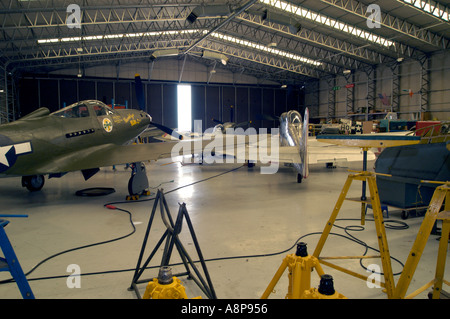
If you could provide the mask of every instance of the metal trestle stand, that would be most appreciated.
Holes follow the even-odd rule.
[[[321,257],[320,255],[330,232],[335,222],[344,200],[348,200],[361,202],[362,206],[361,211],[361,223],[364,224],[365,204],[370,203],[372,206],[380,254],[377,256],[355,256],[329,257],[332,259],[346,259],[377,258],[381,257],[381,261],[384,275],[384,284],[382,281],[381,286],[384,287],[389,298],[393,298],[395,286],[391,264],[390,256],[381,207],[376,180],[375,173],[364,171],[353,174],[349,174],[331,215],[330,218],[326,224],[313,255],[318,259],[320,263],[364,280],[368,280],[368,277],[338,266],[330,262],[326,261],[327,257]],[[345,198],[353,181],[356,180],[362,181],[364,186],[367,181],[370,195],[369,199],[365,197],[365,190],[363,187],[363,196],[359,199]]]
[[[165,270],[170,265],[170,261],[174,246],[178,252],[183,264],[185,268],[185,272],[172,275],[176,279],[182,276],[188,276],[188,279],[192,279],[209,299],[216,299],[216,295],[195,233],[185,203],[179,204],[179,208],[175,224],[173,221],[164,196],[163,190],[158,190],[150,217],[133,278],[129,290],[134,290],[139,299],[141,297],[138,288],[138,284],[155,282],[155,286],[167,284],[160,277],[157,283],[154,278],[146,279],[140,279],[143,273],[147,268],[153,258],[161,245],[165,242],[163,254],[160,266],[161,270]],[[160,207],[161,219],[167,228],[144,263],[144,256],[151,228],[157,208],[158,203]],[[184,247],[178,236],[182,229],[183,219],[187,224],[206,280],[203,277]],[[183,298],[185,298],[185,294],[178,294]],[[172,281],[166,279],[167,283]],[[152,294],[146,293],[145,296]],[[183,290],[177,288],[179,291]]]
[[[288,274],[289,282],[288,291],[285,297],[287,299],[346,299],[346,297],[335,291],[332,276],[325,274],[316,257],[308,255],[306,243],[302,242],[297,244],[297,249],[295,253],[287,255],[283,260],[280,266],[260,299],[267,299],[274,289],[285,270],[288,269]],[[313,288],[311,286],[311,274],[314,268],[321,279],[319,289]]]
[[[35,298],[30,286],[21,267],[21,266],[12,246],[4,229],[10,221],[0,219],[0,245],[3,252],[5,258],[0,258],[0,271],[9,271],[16,283],[19,289],[21,294],[24,299],[33,299]],[[0,217],[28,217],[24,215],[17,216],[16,215],[0,215]]]
[[[433,195],[426,213],[419,230],[415,241],[409,254],[403,270],[396,287],[395,292],[395,298],[401,298],[410,299],[415,297],[420,293],[426,290],[427,288],[432,287],[432,291],[429,296],[433,299],[439,299],[441,296],[443,284],[449,285],[450,283],[444,279],[446,258],[448,250],[450,227],[450,182],[426,181],[421,182],[428,183],[444,184],[436,188]],[[442,224],[441,238],[440,238],[436,265],[435,278],[427,284],[406,296],[407,291],[421,257],[433,228],[437,220],[441,220]],[[445,208],[441,211],[442,206]]]

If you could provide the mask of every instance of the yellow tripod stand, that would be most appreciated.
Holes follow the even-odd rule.
[[[172,272],[170,267],[165,266],[160,268],[158,278],[152,278],[154,279],[147,284],[146,290],[143,296],[143,299],[188,299],[185,291],[185,287],[181,284],[181,280],[176,277],[172,275]]]
[[[394,284],[389,251],[385,231],[375,174],[366,171],[366,153],[369,147],[388,147],[412,144],[416,144],[420,141],[420,137],[381,137],[378,141],[376,136],[363,138],[349,136],[345,137],[322,137],[324,142],[329,142],[340,145],[363,147],[364,153],[363,172],[349,175],[329,220],[326,225],[318,244],[313,254],[321,263],[364,280],[369,278],[328,262],[323,257],[319,257],[344,200],[349,200],[345,197],[353,180],[363,180],[363,195],[361,199],[361,221],[364,225],[364,212],[366,203],[372,204],[375,223],[385,281],[381,286],[385,287],[388,298],[413,298],[426,289],[433,286],[432,298],[439,298],[443,283],[450,285],[444,278],[444,274],[450,229],[450,182],[421,181],[424,182],[445,184],[436,188],[417,236],[406,262],[400,278],[396,286]],[[436,220],[442,220],[442,230],[439,245],[435,278],[430,282],[410,295],[405,297],[407,291],[426,244]],[[370,201],[365,198],[365,182],[369,183]],[[342,259],[355,258],[368,258],[373,256],[337,257]],[[445,200],[444,211],[440,210]],[[450,144],[447,144],[447,148],[450,152]]]
[[[361,221],[364,225],[365,204],[371,203],[373,209],[373,213],[378,241],[380,256],[356,256],[330,257],[333,259],[351,259],[372,258],[381,257],[385,282],[380,285],[386,289],[389,298],[394,295],[394,283],[389,251],[384,225],[383,216],[377,186],[375,173],[364,171],[356,174],[349,174],[331,215],[330,218],[326,224],[313,255],[316,258],[323,264],[361,279],[368,280],[368,277],[341,267],[325,260],[328,257],[320,257],[321,253],[332,227],[345,200],[361,202]],[[353,181],[358,180],[368,184],[370,198],[365,198],[365,188],[363,188],[363,195],[361,199],[345,198]]]
[[[334,290],[331,276],[325,274],[318,261],[315,257],[308,255],[306,245],[306,244],[302,242],[298,244],[296,253],[287,255],[283,260],[279,268],[260,299],[267,299],[273,290],[287,268],[289,272],[288,274],[289,280],[288,292],[286,295],[285,299],[343,299],[345,297]],[[311,288],[311,273],[314,268],[321,278],[319,289]]]
[[[450,285],[444,278],[445,265],[450,229],[450,182],[421,181],[424,182],[445,184],[436,188],[417,236],[409,255],[397,285],[394,284],[389,252],[379,197],[376,182],[375,174],[368,172],[359,172],[361,173],[349,175],[331,216],[327,223],[313,255],[320,263],[364,280],[369,279],[367,277],[343,268],[326,261],[327,257],[320,257],[320,254],[344,200],[359,200],[346,198],[347,193],[353,180],[363,180],[367,181],[370,192],[370,203],[372,204],[375,223],[385,281],[381,286],[385,288],[388,298],[413,298],[433,285],[432,299],[439,299],[443,283]],[[437,220],[442,220],[442,228],[441,237],[439,245],[435,277],[432,281],[407,296],[405,296],[430,234],[434,225]],[[369,258],[373,258],[374,256],[357,256],[353,257],[331,257],[335,259]],[[440,210],[445,201],[444,210]],[[369,201],[362,201],[363,205]]]

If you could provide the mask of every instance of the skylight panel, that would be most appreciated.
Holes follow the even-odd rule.
[[[382,37],[355,27],[351,25],[339,21],[327,16],[318,13],[314,13],[310,11],[290,3],[284,1],[278,0],[261,0],[259,1],[265,4],[271,6],[310,20],[316,22],[320,23],[333,28],[353,35],[364,39],[374,43],[388,47],[394,45],[394,42]],[[413,1],[411,0],[403,0],[406,1]]]
[[[449,13],[444,10],[437,7],[439,6],[433,5],[430,1],[416,0],[400,0],[402,1],[413,6],[422,10],[446,21],[449,21]]]
[[[241,39],[231,36],[215,32],[214,31],[211,35],[212,36],[219,39],[237,44],[241,46],[248,47],[261,51],[276,55],[301,62],[310,64],[316,66],[321,65],[321,62],[311,59],[298,55],[285,51],[270,47],[257,43],[250,41]]]
[[[84,41],[88,41],[108,39],[118,39],[126,37],[131,38],[146,36],[153,36],[172,35],[177,34],[194,33],[202,30],[197,29],[192,30],[175,30],[163,31],[132,33],[117,34],[101,35],[93,35],[78,37],[65,37],[61,38],[41,39],[37,40],[38,44],[54,43],[61,42],[74,42],[83,40]]]

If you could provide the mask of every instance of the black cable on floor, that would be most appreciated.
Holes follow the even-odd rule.
[[[132,220],[132,215],[130,211],[119,208],[114,205],[144,202],[156,199],[153,197],[142,200],[136,201],[120,201],[104,204],[104,207],[121,211],[127,213],[133,229],[129,234],[113,239],[92,244],[78,247],[63,251],[48,257],[40,262],[29,271],[26,275],[26,277],[47,261],[63,254],[120,240],[130,236],[135,233],[136,229]],[[284,254],[295,248],[298,243],[303,239],[309,236],[322,234],[322,232],[312,232],[299,237],[290,247],[281,251],[271,253],[250,255],[234,256],[205,259],[205,262],[222,261],[240,259],[244,259],[268,257]],[[370,246],[349,233],[351,231],[361,231],[365,228],[359,225],[341,226],[335,224],[332,226],[342,229],[348,236],[341,234],[330,232],[330,235],[341,237],[357,243],[365,248],[363,256],[366,255],[369,249],[379,252],[376,248]],[[204,179],[180,186],[164,193],[168,194],[179,190],[235,171],[243,167],[243,165],[238,167],[209,177]],[[410,228],[405,222],[394,220],[384,220],[385,229],[401,230]],[[135,271],[135,268],[131,269],[113,270],[108,271],[85,273],[79,275],[84,276],[117,273],[122,272]],[[66,278],[68,274],[64,275],[27,279],[30,281],[62,278]],[[336,221],[359,221],[359,219],[336,219]],[[1,284],[15,281],[12,278],[8,280],[0,281]],[[391,256],[391,259],[397,262],[403,267],[404,265],[397,259]],[[368,270],[362,263],[362,259],[360,259],[360,264],[363,269]],[[145,269],[159,268],[159,266],[150,266]],[[183,265],[181,263],[174,263],[169,266]],[[366,219],[366,221],[375,221],[372,219]],[[401,274],[401,272],[394,274],[395,276]],[[201,261],[193,261],[197,263]],[[391,224],[398,224],[396,226]]]
[[[275,256],[287,253],[296,247],[296,245],[300,242],[305,238],[309,236],[318,235],[322,235],[322,232],[313,232],[304,235],[300,237],[295,241],[293,245],[281,251],[270,253],[250,255],[233,256],[225,257],[210,258],[203,261],[207,262],[222,261],[230,260],[243,259],[258,258]],[[345,239],[350,240],[366,248],[366,250],[363,256],[366,254],[368,249],[371,249],[379,252],[379,250],[369,246],[362,241],[350,235],[350,237],[341,234],[330,232],[329,235],[341,237]],[[135,268],[130,269],[110,270],[108,271],[85,273],[79,275],[83,276],[98,275],[135,271]],[[59,275],[61,276],[56,276],[36,278],[32,278],[27,280],[41,280],[62,278],[66,278],[68,275]],[[398,229],[407,229],[408,226],[403,222],[398,222],[407,226],[398,227]],[[146,267],[146,269],[152,269],[159,268],[159,265]],[[403,267],[404,265],[397,259],[391,256],[391,258],[397,262]],[[183,265],[183,263],[173,263],[168,266],[176,266]],[[361,266],[366,270],[368,269],[362,264],[362,258],[360,261]],[[402,274],[399,272],[392,275],[396,276]],[[356,226],[347,226],[347,228],[352,228]],[[198,263],[201,261],[197,260],[193,263]],[[388,222],[396,222],[398,221],[385,221]],[[337,226],[339,228],[343,228],[345,227]],[[354,219],[358,221],[360,219]],[[384,275],[381,272],[380,275]],[[365,220],[372,221],[367,219]]]
[[[26,276],[30,275],[33,272],[40,266],[46,262],[58,256],[71,252],[83,249],[101,245],[117,241],[128,237],[134,234],[136,230],[136,229],[132,221],[132,216],[131,212],[128,211],[123,209],[117,208],[114,209],[127,213],[129,216],[130,223],[133,229],[131,232],[123,236],[108,240],[95,243],[77,247],[66,250],[60,252],[50,256],[41,261],[37,264],[29,271],[24,275]],[[5,280],[1,281],[0,280],[0,284],[2,284],[15,281],[13,279],[13,278]]]
[[[345,227],[334,224],[333,226],[344,230],[344,232],[349,236],[343,236],[343,237],[352,241],[364,247],[365,247],[365,251],[362,256],[366,255],[369,249],[370,249],[379,253],[381,252],[379,250],[366,244],[366,243],[361,240],[350,234],[350,231],[362,231],[366,229],[360,225],[355,225],[345,226]],[[385,220],[384,225],[385,229],[398,230],[404,230],[410,228],[405,222],[394,220]],[[360,219],[336,219],[336,221],[360,221]],[[403,269],[404,264],[394,257],[390,256],[390,258],[400,264]],[[361,267],[368,272],[368,268],[363,265],[363,260],[361,257],[360,262]],[[402,271],[392,274],[395,276],[400,275]],[[375,219],[366,219],[364,220],[373,222]],[[384,273],[379,273],[371,271],[376,274],[384,275]],[[396,226],[391,224],[398,224]]]
[[[224,261],[229,260],[244,259],[268,257],[284,254],[295,248],[298,243],[308,236],[318,235],[322,235],[322,232],[312,232],[299,237],[291,246],[281,251],[270,253],[224,257],[205,259],[205,262]],[[342,227],[343,226],[334,225],[335,227],[343,229],[349,236],[346,236],[342,234],[330,232],[329,235],[341,237],[354,242],[366,248],[363,256],[367,254],[368,248],[378,252],[380,251],[368,245],[354,236],[349,234],[348,231],[354,231],[362,226],[357,225]],[[107,274],[118,273],[122,272],[135,271],[135,267],[131,269],[109,270],[109,271],[85,273],[79,275],[84,276]],[[386,220],[385,223],[397,223],[401,225],[396,227],[388,226],[387,228],[402,230],[410,227],[404,222],[392,220]],[[27,279],[30,280],[41,280],[62,278],[66,278],[68,275],[61,275],[59,276],[55,276],[35,278]],[[146,267],[146,269],[152,269],[159,268],[159,265]],[[177,266],[182,265],[182,262],[170,264],[169,266]],[[397,262],[403,267],[404,265],[397,259],[391,256],[392,259]],[[336,221],[344,220],[359,221],[359,219],[337,219]],[[362,263],[362,258],[360,261],[362,268],[367,269]],[[402,274],[401,272],[393,274],[394,276]],[[366,221],[374,221],[370,219],[366,219]],[[198,260],[193,262],[196,263],[201,262]],[[83,249],[87,247],[79,247]],[[356,231],[362,231],[362,229]],[[383,273],[379,274],[383,276]]]
[[[54,258],[67,253],[83,249],[101,245],[117,241],[128,237],[134,234],[136,230],[135,226],[132,220],[132,215],[130,211],[123,209],[117,207],[116,204],[132,203],[136,203],[150,201],[154,200],[155,197],[137,201],[121,201],[104,204],[104,207],[114,210],[118,210],[128,214],[129,216],[130,223],[133,229],[129,234],[109,240],[103,241],[96,243],[91,244],[77,247],[66,250],[60,252],[50,256],[41,261],[37,264],[29,271],[24,275],[27,276],[34,272],[37,268],[46,262]],[[180,189],[194,185],[235,171],[245,166],[244,164],[240,166],[229,170],[198,181],[183,185],[164,193],[167,194],[177,191]],[[6,280],[0,281],[0,284],[14,282],[14,278],[11,278]],[[59,276],[54,277],[48,277],[44,279],[58,278]],[[39,277],[34,279],[27,279],[30,280],[39,280]],[[158,187],[165,183],[162,183],[156,187]]]

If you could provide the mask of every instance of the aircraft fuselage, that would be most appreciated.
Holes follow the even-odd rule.
[[[58,166],[58,162],[72,158],[79,152],[100,145],[113,143],[119,145],[124,144],[138,136],[149,124],[151,119],[146,112],[130,109],[112,109],[101,102],[93,100],[79,102],[51,114],[48,110],[42,108],[23,118],[14,122],[6,124],[0,126],[0,176],[25,176],[39,174],[54,173]]]

